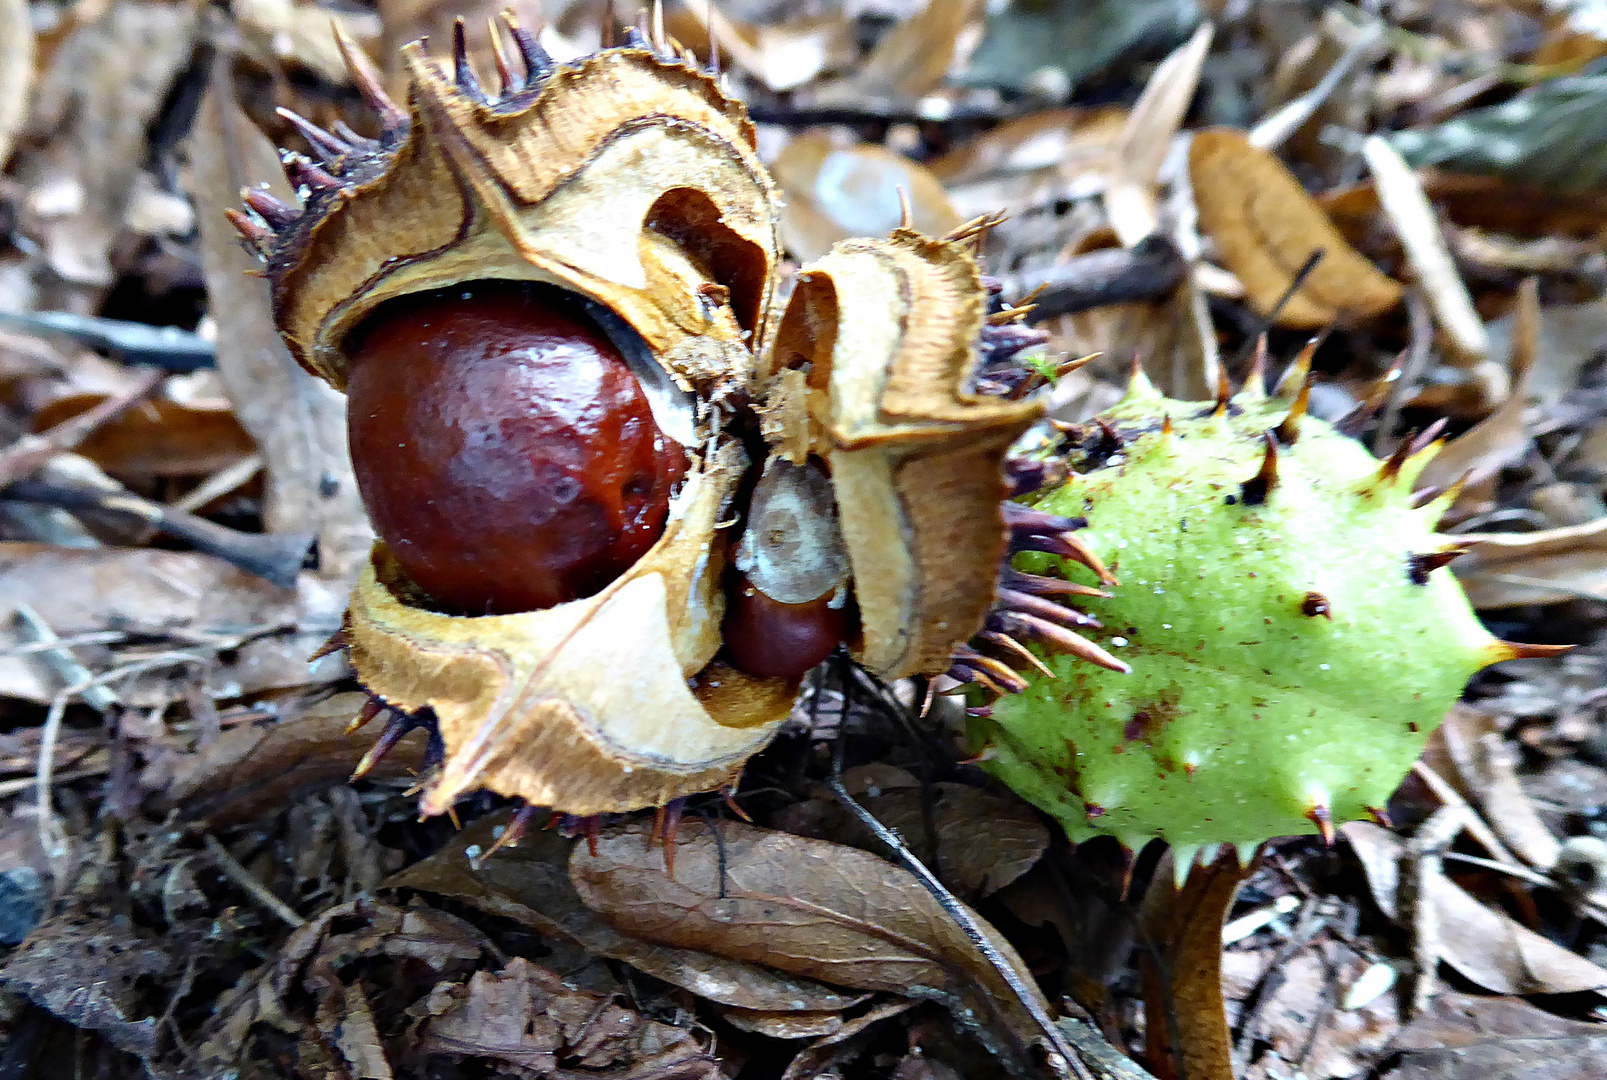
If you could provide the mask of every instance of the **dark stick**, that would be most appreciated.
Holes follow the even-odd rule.
[[[977,919],[901,840],[859,803],[846,789],[842,781],[847,716],[849,709],[849,678],[843,677],[839,680],[844,695],[843,718],[837,733],[828,785],[834,796],[890,851],[896,862],[913,875],[958,926],[982,956],[1001,976],[1041,1031],[1048,1049],[1063,1059],[1068,1070],[1080,1080],[1095,1080],[1079,1056],[1066,1041],[1052,1019],[1037,1002],[1034,992],[983,931]],[[816,704],[825,680],[821,678],[816,685]],[[853,663],[840,652],[836,663]]]
[[[237,567],[285,589],[295,588],[297,576],[316,537],[310,533],[255,534],[238,531],[139,497],[125,491],[108,491],[86,486],[22,480],[0,489],[0,499],[133,517],[162,532],[186,542],[199,551],[224,559]]]
[[[1004,279],[1007,295],[1031,298],[1032,309],[1024,316],[1029,324],[1110,304],[1158,300],[1170,296],[1181,283],[1188,266],[1177,246],[1161,233],[1153,233],[1130,248],[1103,249],[1076,256],[1066,262]]]

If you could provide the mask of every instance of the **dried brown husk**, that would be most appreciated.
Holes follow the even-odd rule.
[[[861,627],[854,655],[886,677],[945,670],[951,650],[981,626],[1004,548],[1002,456],[1039,414],[1039,406],[969,393],[987,296],[965,239],[932,240],[901,228],[889,240],[844,242],[805,274],[784,319],[769,314],[778,254],[775,199],[744,112],[701,71],[642,49],[604,49],[495,104],[453,82],[417,46],[408,47],[410,125],[396,152],[338,164],[342,188],[311,193],[304,216],[268,251],[279,328],[302,364],[339,387],[347,377],[343,341],[378,304],[430,289],[483,279],[544,281],[591,299],[625,322],[679,386],[700,401],[690,471],[657,544],[599,594],[541,611],[469,618],[436,612],[380,543],[355,587],[342,637],[360,680],[385,702],[409,712],[432,709],[446,757],[423,785],[422,810],[443,813],[461,794],[481,787],[578,816],[637,809],[732,783],[787,716],[799,680],[750,678],[718,659],[734,495],[751,463],[737,438],[719,427],[720,401],[736,394],[756,403],[779,454],[798,462],[812,455],[827,463],[852,564]]]
[[[974,635],[993,601],[996,572],[1007,541],[998,506],[1008,495],[1000,468],[1007,449],[1041,414],[1040,404],[974,394],[966,386],[976,363],[986,293],[968,243],[898,229],[886,240],[848,240],[803,270],[781,321],[765,373],[776,379],[788,369],[806,368],[813,449],[830,467],[852,568],[862,628],[854,658],[887,679],[944,670],[955,645]]]

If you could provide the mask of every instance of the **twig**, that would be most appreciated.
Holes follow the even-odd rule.
[[[133,385],[122,392],[106,399],[84,412],[58,423],[44,433],[24,435],[0,454],[0,488],[35,471],[56,455],[73,449],[98,429],[153,392],[165,376],[164,372],[153,369],[144,373]]]
[[[210,833],[205,833],[203,839],[206,849],[217,868],[263,907],[293,928],[305,926],[306,920],[282,901],[232,856],[220,841]]]
[[[895,833],[884,825],[848,792],[842,781],[845,732],[839,727],[828,788],[843,806],[890,851],[897,863],[914,876],[962,931],[987,962],[996,970],[1043,1035],[1054,1069],[1053,1058],[1058,1057],[1062,1063],[1056,1072],[1068,1071],[1080,1080],[1096,1080],[1052,1019],[1038,1002],[1036,994],[986,935],[977,919],[932,873]],[[839,680],[844,692],[844,720],[848,710],[847,678]]]
[[[1029,296],[1031,306],[1023,320],[1030,324],[1104,305],[1161,299],[1171,295],[1182,282],[1188,266],[1178,247],[1165,235],[1155,232],[1130,248],[1099,250],[1076,256],[1063,263],[1005,279],[1006,291],[1013,296]]]
[[[1467,801],[1444,779],[1422,761],[1413,764],[1413,771],[1431,790],[1438,799],[1448,808],[1459,808],[1466,812],[1464,824],[1470,835],[1499,861],[1510,867],[1520,867],[1520,862],[1501,842]]]
[[[316,537],[310,533],[244,533],[123,491],[107,491],[83,485],[21,480],[0,488],[0,498],[82,510],[131,516],[190,544],[194,549],[223,559],[282,588],[294,588],[298,573]]]

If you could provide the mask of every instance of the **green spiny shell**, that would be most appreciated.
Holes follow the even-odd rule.
[[[1111,833],[1133,848],[1156,836],[1182,849],[1177,862],[1186,866],[1198,844],[1253,844],[1273,836],[1318,832],[1381,809],[1473,672],[1515,653],[1485,630],[1449,571],[1432,573],[1412,556],[1442,552],[1451,544],[1433,531],[1446,499],[1412,507],[1412,481],[1434,449],[1386,465],[1323,421],[1299,415],[1274,434],[1292,410],[1289,398],[1266,397],[1258,378],[1226,407],[1166,399],[1139,375],[1124,400],[1102,418],[1121,440],[1089,438],[1071,457],[1071,482],[1030,499],[1037,509],[1089,521],[1078,535],[1120,579],[1108,597],[1079,605],[1105,628],[1085,633],[1133,668],[1126,675],[1066,656],[1044,656],[1057,678],[1036,677],[1024,693],[1001,697],[971,731],[990,771],[1059,821],[1074,841]],[[1086,567],[1030,552],[1016,557],[1017,569],[1090,581]],[[1263,483],[1270,444],[1277,474],[1261,499]]]

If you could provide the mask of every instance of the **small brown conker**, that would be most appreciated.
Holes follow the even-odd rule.
[[[587,316],[578,298],[554,287],[529,283],[474,282],[391,301],[377,309],[349,338],[348,431],[356,479],[375,528],[404,570],[444,610],[471,615],[501,614],[546,608],[596,593],[633,565],[662,535],[673,487],[688,468],[685,451],[659,429],[641,385],[618,349]]]
[[[726,653],[732,667],[758,678],[798,678],[826,659],[847,634],[848,625],[846,606],[832,607],[828,596],[802,603],[783,603],[773,599],[752,585],[745,576],[738,574],[729,591],[723,631]]]

